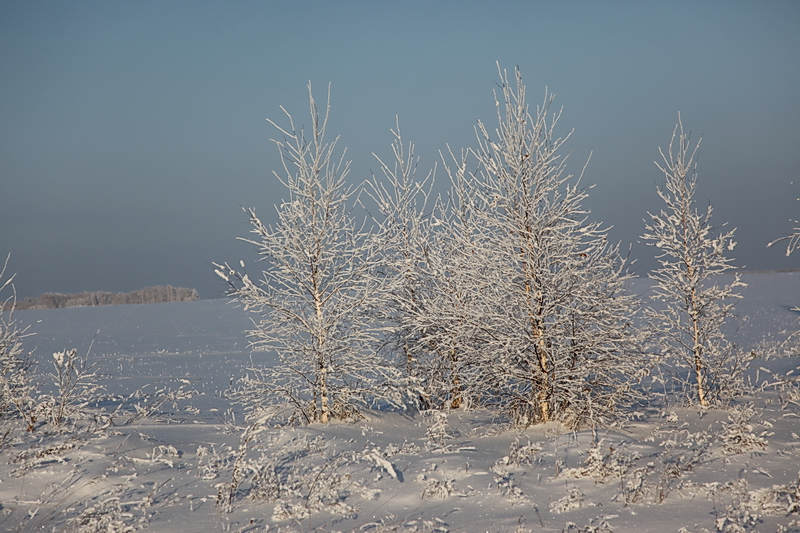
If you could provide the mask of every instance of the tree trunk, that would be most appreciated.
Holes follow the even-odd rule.
[[[700,405],[704,407],[708,407],[708,402],[706,397],[705,374],[702,356],[702,347],[699,341],[699,331],[698,318],[694,312],[692,317],[693,327],[693,338],[694,368],[696,375],[696,386]],[[693,292],[693,303],[694,301],[694,290]]]
[[[325,358],[325,343],[326,345],[325,331],[323,327],[323,313],[321,299],[316,290],[316,279],[315,281],[315,292],[314,297],[318,331],[317,335],[318,351],[318,377],[320,392],[320,422],[324,424],[328,424],[330,417],[330,410],[327,377],[327,370]]]
[[[320,367],[320,398],[321,402],[320,417],[320,422],[326,425],[329,421],[329,414],[330,410],[329,405],[329,400],[327,388],[327,381],[326,370],[323,363]]]

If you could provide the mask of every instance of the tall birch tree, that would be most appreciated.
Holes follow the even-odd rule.
[[[560,113],[551,113],[552,95],[546,94],[543,105],[531,116],[519,70],[513,80],[500,70],[501,88],[496,100],[499,126],[492,134],[483,123],[478,123],[478,148],[460,156],[449,155],[454,162],[444,165],[452,183],[449,202],[434,212],[431,225],[441,229],[433,233],[426,265],[429,269],[429,290],[426,302],[412,317],[418,350],[447,370],[438,390],[452,408],[462,404],[494,406],[507,413],[518,427],[558,420],[574,426],[606,422],[618,414],[618,408],[632,396],[631,382],[641,370],[641,333],[631,325],[639,307],[638,300],[626,292],[625,262],[598,223],[588,222],[588,212],[580,206],[588,194],[566,170],[560,151],[567,139],[554,135]]]
[[[332,420],[354,417],[371,397],[393,402],[402,396],[401,375],[378,356],[376,348],[382,331],[379,323],[370,314],[385,292],[383,279],[377,273],[383,260],[381,243],[351,216],[350,205],[357,190],[346,183],[349,166],[342,154],[336,159],[336,141],[326,142],[324,138],[330,109],[330,98],[324,114],[320,114],[309,83],[310,133],[297,128],[291,115],[284,110],[289,122],[287,129],[269,121],[284,137],[275,141],[283,161],[283,174],[274,174],[288,190],[289,198],[277,208],[278,222],[274,227],[263,223],[253,208],[247,209],[254,237],[243,240],[255,246],[266,265],[259,280],[250,279],[241,262],[238,270],[227,264],[215,265],[217,274],[229,284],[231,293],[250,311],[257,314],[257,328],[250,332],[255,348],[276,350],[280,361],[276,366],[253,366],[244,380],[241,396],[256,416],[264,407],[291,405],[293,421],[327,423]]]
[[[392,326],[386,338],[386,348],[395,354],[398,365],[418,387],[418,405],[424,409],[432,405],[430,359],[427,355],[431,347],[422,340],[426,333],[420,331],[417,317],[425,315],[431,295],[431,242],[435,238],[430,216],[426,211],[433,185],[435,169],[421,179],[416,178],[419,159],[415,156],[413,143],[404,144],[398,123],[393,131],[392,160],[386,162],[375,154],[381,172],[380,176],[373,175],[367,194],[376,206],[381,218],[377,220],[384,251],[384,272],[388,280],[385,304],[382,308],[382,319]]]
[[[480,303],[476,316],[481,333],[479,365],[492,371],[480,373],[500,404],[509,410],[519,425],[560,420],[574,426],[607,422],[632,393],[630,382],[642,371],[641,350],[642,333],[632,325],[640,302],[627,292],[626,263],[599,223],[588,221],[588,211],[581,206],[589,193],[566,169],[566,157],[560,153],[569,137],[556,137],[555,129],[562,112],[551,112],[553,96],[547,92],[535,115],[530,115],[520,71],[516,69],[513,81],[501,70],[500,96],[496,98],[499,125],[492,134],[481,121],[478,125],[478,148],[473,152],[478,162],[478,171],[471,176],[476,223],[475,247],[489,260],[478,275]]]
[[[469,213],[454,208],[454,204],[431,198],[435,168],[420,180],[416,176],[418,161],[415,157],[413,144],[404,145],[397,128],[392,146],[394,163],[386,163],[377,156],[383,176],[372,179],[370,194],[382,217],[379,224],[386,255],[385,272],[390,282],[383,316],[393,329],[386,342],[418,390],[418,406],[422,409],[453,409],[461,407],[467,398],[477,396],[465,389],[472,381],[467,376],[467,355],[472,337],[469,333],[468,307],[465,299],[469,294],[463,289],[467,282],[463,276],[471,276],[471,269],[465,268],[464,261],[470,254],[469,229],[471,220],[462,216]],[[454,187],[451,196],[465,197],[467,193]]]
[[[734,289],[745,286],[737,272],[728,284],[719,276],[733,270],[732,259],[724,255],[735,247],[734,230],[717,230],[711,223],[712,208],[710,203],[704,212],[697,209],[695,202],[697,183],[697,155],[701,141],[692,146],[689,134],[684,131],[679,115],[667,152],[659,149],[663,161],[655,163],[666,179],[657,193],[667,206],[657,214],[650,214],[643,239],[658,249],[657,257],[661,266],[649,275],[656,283],[653,298],[663,304],[663,310],[651,310],[650,314],[664,335],[667,353],[673,355],[679,367],[688,370],[689,380],[684,383],[694,389],[694,399],[703,407],[728,399],[735,391],[743,369],[744,357],[725,337],[721,328],[734,311],[733,301],[741,296]]]

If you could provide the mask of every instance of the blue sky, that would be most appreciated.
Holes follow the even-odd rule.
[[[786,259],[781,248],[764,246],[791,228],[790,218],[800,218],[800,153],[800,2],[715,2],[414,2],[187,2],[53,2],[4,0],[0,5],[0,255],[8,254],[20,298],[45,292],[126,291],[164,283],[197,288],[203,298],[221,297],[224,290],[209,263],[254,258],[253,250],[235,239],[249,230],[239,205],[256,207],[268,220],[283,192],[270,173],[280,165],[266,117],[280,121],[282,104],[302,123],[307,122],[307,81],[312,80],[319,100],[331,83],[332,113],[329,129],[348,148],[353,180],[360,181],[377,169],[372,152],[387,157],[396,114],[406,140],[416,143],[422,169],[431,167],[447,144],[457,150],[474,145],[476,119],[493,124],[496,61],[509,70],[519,65],[534,106],[549,87],[564,110],[558,133],[570,133],[571,171],[578,175],[589,153],[593,153],[584,181],[595,185],[587,202],[592,218],[613,226],[610,238],[632,248],[641,275],[654,266],[653,249],[638,243],[647,211],[661,209],[656,193],[658,146],[667,146],[678,112],[695,139],[703,136],[699,167],[699,201],[714,205],[714,222],[737,228],[736,264],[750,270],[800,268],[800,252]]]

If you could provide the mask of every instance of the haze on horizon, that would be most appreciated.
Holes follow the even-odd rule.
[[[306,82],[313,81],[317,101],[323,101],[330,82],[332,111],[329,132],[353,161],[350,177],[357,184],[378,169],[372,152],[388,159],[396,115],[406,142],[415,142],[423,176],[438,160],[439,150],[473,147],[477,118],[494,127],[496,113],[492,93],[497,81],[496,61],[509,71],[519,65],[533,106],[549,88],[564,111],[557,132],[569,135],[570,171],[577,176],[592,153],[583,184],[594,185],[586,204],[591,218],[612,226],[609,237],[628,246],[642,276],[655,266],[654,249],[638,243],[647,213],[662,209],[655,186],[663,180],[653,161],[659,159],[658,147],[667,148],[678,112],[695,139],[703,137],[698,170],[700,199],[713,203],[713,222],[736,227],[735,265],[751,270],[800,268],[800,252],[785,258],[782,245],[766,248],[766,243],[790,231],[800,211],[800,3],[790,1],[744,2],[455,2],[164,2],[78,1],[65,3],[11,0],[0,3],[0,179],[4,199],[0,213],[0,259],[11,253],[10,267],[20,299],[47,292],[130,291],[160,284],[196,288],[203,299],[223,296],[225,288],[211,268],[211,262],[256,261],[253,249],[235,238],[248,236],[249,228],[240,206],[253,206],[269,222],[285,191],[271,174],[281,166],[271,139],[278,135],[265,118],[284,124],[283,105],[300,125],[308,123]]]

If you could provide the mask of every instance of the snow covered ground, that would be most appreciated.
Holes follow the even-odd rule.
[[[739,320],[730,333],[744,349],[756,351],[750,378],[772,383],[724,411],[690,408],[656,397],[633,413],[629,422],[607,430],[569,432],[554,424],[516,431],[487,411],[455,411],[444,417],[398,412],[370,412],[362,422],[279,429],[245,425],[240,410],[225,395],[251,362],[268,363],[269,353],[249,351],[245,332],[253,326],[242,310],[224,300],[17,312],[16,319],[36,334],[25,339],[26,348],[34,349],[40,373],[51,370],[54,352],[72,348],[97,366],[106,395],[102,408],[117,413],[85,431],[48,435],[15,431],[0,437],[0,531],[131,531],[139,528],[173,533],[207,531],[253,531],[585,532],[596,531],[635,532],[721,531],[800,532],[800,342],[781,345],[800,325],[800,272],[746,274]],[[640,279],[635,290],[645,291],[649,282]]]

